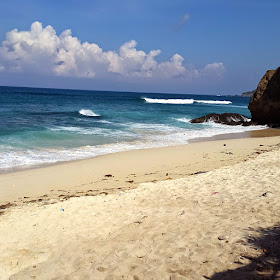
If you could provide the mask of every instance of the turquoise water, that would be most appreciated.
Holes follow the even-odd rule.
[[[211,136],[224,133],[230,133],[262,128],[258,127],[227,126],[210,123],[202,124],[190,124],[189,120],[212,112],[216,113],[233,112],[240,113],[250,118],[250,113],[247,109],[249,98],[220,96],[144,93],[110,92],[26,88],[0,87],[0,169],[5,170],[16,167],[28,167],[40,164],[79,159],[97,156],[108,153],[135,149],[185,144],[191,139],[198,137]]]

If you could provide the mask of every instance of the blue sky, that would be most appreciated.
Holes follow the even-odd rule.
[[[12,0],[0,2],[0,38],[2,46],[0,52],[0,85],[74,88],[112,90],[213,94],[234,94],[253,89],[267,69],[274,69],[280,65],[280,37],[279,24],[280,0],[172,0],[137,1],[133,0],[110,1],[61,0],[57,1]],[[71,42],[71,46],[65,45],[66,35],[63,40],[59,35],[68,28],[73,32],[67,37]],[[25,31],[30,32],[31,26],[36,21],[42,24],[42,28],[35,24],[31,35],[18,32]],[[44,29],[49,25],[53,28],[43,37],[35,34],[45,34]],[[83,42],[94,43],[94,51],[89,49]],[[15,29],[19,30],[11,34],[8,41],[5,33]],[[47,36],[54,39],[55,45],[46,45],[51,41]],[[81,42],[78,47],[74,41],[75,36]],[[160,53],[149,53],[153,50],[160,50]],[[54,38],[53,31],[58,36]],[[48,51],[53,47],[53,52]],[[81,52],[86,53],[81,57]],[[136,43],[130,43],[133,39]]]

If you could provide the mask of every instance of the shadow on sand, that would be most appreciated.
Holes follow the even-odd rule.
[[[269,228],[261,228],[256,231],[250,230],[250,238],[247,240],[248,244],[263,254],[257,257],[252,257],[248,255],[241,256],[241,258],[247,258],[250,262],[250,264],[241,267],[235,270],[230,270],[214,274],[212,277],[205,279],[218,280],[240,280],[269,279],[275,279],[280,280],[280,224],[279,224]]]

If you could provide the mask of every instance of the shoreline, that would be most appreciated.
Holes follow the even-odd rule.
[[[0,240],[2,251],[0,258],[0,274],[3,279],[72,279],[189,279],[197,280],[206,279],[278,279],[280,275],[279,267],[280,261],[279,254],[280,242],[279,207],[280,191],[278,179],[280,175],[280,136],[272,137],[249,138],[201,142],[182,146],[122,153],[85,161],[85,165],[74,163],[21,172],[20,182],[35,183],[35,187],[42,186],[47,180],[58,183],[58,189],[53,198],[49,197],[44,201],[45,197],[6,209],[0,203]],[[102,175],[106,174],[108,162],[116,167],[110,169],[114,177],[108,177],[108,187],[114,186],[114,182],[127,172],[136,171],[133,178],[143,179],[148,168],[152,168],[146,183],[138,184],[130,190],[120,187],[117,191],[97,190],[95,194],[89,191],[94,185],[92,172],[97,168],[96,163],[100,164]],[[85,191],[71,195],[69,188],[63,189],[62,182],[73,183],[74,178],[81,184],[88,181],[89,185],[84,186]],[[18,174],[8,174],[0,177],[16,178]],[[63,174],[63,166],[67,169],[69,173]],[[125,162],[131,165],[123,166]],[[170,173],[165,173],[170,167]]]
[[[269,137],[280,136],[280,129],[274,128],[265,128],[267,129],[256,130],[246,131],[238,133],[228,133],[215,135],[211,137],[202,137],[191,139],[189,143],[202,142],[207,141],[226,140],[237,139],[248,138],[252,138]]]
[[[280,136],[280,129],[272,128],[268,128],[264,129],[256,130],[233,133],[227,133],[219,134],[209,137],[199,137],[188,140],[188,143],[181,145],[175,145],[167,146],[156,148],[155,147],[149,148],[145,148],[135,149],[123,151],[109,153],[101,155],[84,158],[66,161],[48,162],[39,164],[35,164],[30,166],[19,166],[7,168],[0,169],[0,176],[3,174],[7,174],[17,172],[21,172],[23,171],[37,169],[64,164],[81,161],[88,160],[105,156],[109,154],[115,154],[128,152],[133,151],[137,151],[154,149],[158,149],[170,147],[177,147],[187,145],[192,143],[196,143],[208,141],[225,140],[237,139],[248,138],[269,137]]]
[[[128,151],[109,154],[87,159],[55,164],[38,168],[27,169],[8,173],[0,174],[0,205],[10,204],[21,205],[31,202],[52,203],[78,196],[91,196],[120,192],[137,187],[140,183],[170,180],[187,177],[192,174],[211,171],[226,165],[231,165],[245,160],[265,151],[273,150],[280,141],[280,130],[273,129],[246,132],[238,134],[221,135],[205,139],[199,138],[186,145]]]

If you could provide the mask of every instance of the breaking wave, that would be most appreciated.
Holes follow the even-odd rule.
[[[131,132],[113,129],[103,128],[94,127],[90,128],[77,127],[63,126],[57,126],[55,127],[50,127],[49,130],[54,131],[66,132],[75,134],[92,135],[110,136],[115,137],[119,137],[123,136],[124,137],[133,137],[136,135]]]
[[[247,127],[239,126],[230,126],[208,122],[206,128],[197,130],[177,128],[178,129],[170,127],[170,130],[166,131],[164,129],[164,133],[155,133],[142,135],[141,139],[134,141],[122,141],[115,143],[92,146],[88,145],[75,148],[47,148],[22,150],[17,148],[5,145],[0,145],[0,170],[16,167],[28,167],[41,164],[75,160],[99,156],[105,154],[133,150],[149,148],[154,148],[187,144],[190,139],[205,137],[211,137],[215,135],[227,133],[235,133],[253,130],[257,130],[267,128],[264,126],[251,126]],[[75,132],[80,132],[78,128],[72,127],[60,127],[56,128],[62,130],[67,130]],[[123,136],[124,131],[113,131],[114,138],[119,133]],[[136,127],[146,127],[148,124],[137,124]],[[90,131],[81,131],[86,134],[91,133]],[[101,131],[99,132],[103,133],[106,131]]]
[[[143,99],[148,103],[152,103],[169,104],[192,104],[194,103],[194,99],[158,99],[148,98],[144,97]]]
[[[79,112],[80,114],[85,116],[92,117],[96,117],[101,116],[97,114],[91,110],[87,109],[81,109]]]
[[[233,103],[230,101],[222,100],[224,101],[215,100],[217,101],[213,100],[195,100],[196,103],[212,104],[218,104],[225,105]]]
[[[168,104],[191,104],[195,103],[212,104],[213,104],[225,105],[233,103],[231,101],[221,100],[223,101],[217,100],[204,100],[186,99],[156,99],[143,97],[144,100],[148,103]]]
[[[178,118],[176,119],[175,117],[175,120],[180,121],[178,122],[190,123],[190,120],[192,119],[182,118]]]

